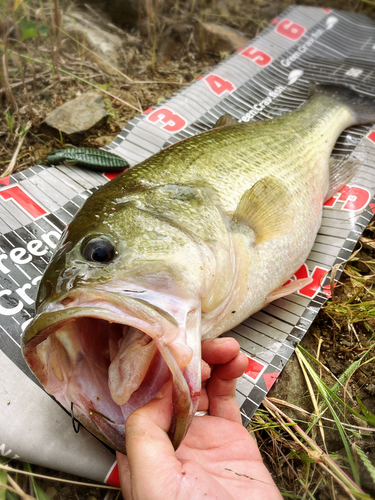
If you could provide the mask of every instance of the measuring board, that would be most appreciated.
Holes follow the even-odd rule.
[[[66,166],[49,167],[42,164],[0,180],[0,379],[0,454],[15,457],[113,484],[118,482],[113,453],[83,429],[77,436],[73,431],[69,416],[40,387],[23,360],[20,350],[21,333],[33,316],[38,284],[63,230],[90,195],[114,176]],[[274,118],[299,107],[306,100],[310,81],[347,83],[363,94],[375,97],[375,23],[364,16],[326,9],[296,6],[286,10],[257,37],[209,72],[168,99],[130,121],[114,141],[104,149],[125,158],[133,166],[173,143],[210,129],[225,112],[244,122]],[[295,274],[296,279],[312,277],[312,283],[292,295],[275,301],[226,334],[237,339],[249,360],[245,375],[238,381],[237,394],[244,425],[248,424],[252,416],[273,384],[330,293],[328,272],[334,265],[344,263],[350,256],[359,238],[375,211],[375,127],[354,127],[341,134],[333,152],[333,157],[345,159],[351,156],[360,160],[361,166],[352,181],[324,205],[322,225],[307,261]]]

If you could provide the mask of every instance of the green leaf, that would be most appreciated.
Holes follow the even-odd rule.
[[[49,28],[48,26],[42,25],[37,26],[35,22],[33,21],[27,21],[23,19],[20,20],[20,25],[22,34],[22,38],[20,39],[23,41],[38,36],[38,34],[42,36],[47,36],[47,35]]]
[[[12,492],[8,490],[7,489],[6,496],[6,500],[19,500],[19,499],[16,494],[15,494]]]
[[[6,500],[6,494],[7,490],[6,489],[3,485],[6,485],[7,483],[7,471],[3,469],[0,469],[0,500]]]
[[[363,462],[371,477],[375,485],[375,468],[374,466],[364,452],[356,445],[355,446],[357,453]]]
[[[38,28],[39,34],[42,36],[47,36],[49,28],[49,27],[44,25],[40,25]]]
[[[303,454],[298,457],[301,458],[304,462],[308,464],[311,463],[316,463],[316,460],[312,458],[310,458],[307,454]]]
[[[34,490],[37,500],[49,500],[49,498],[39,485],[33,480],[33,484]]]
[[[42,489],[35,481],[33,476],[31,476],[31,478],[34,490],[37,500],[49,500],[48,496],[46,494]],[[30,464],[26,462],[24,464],[24,469],[29,472],[32,473],[32,469]]]
[[[357,401],[359,405],[361,408],[363,415],[367,418],[367,422],[374,426],[375,426],[375,415],[370,411],[367,408],[363,403],[357,395],[356,397]]]
[[[28,39],[36,37],[38,34],[36,26],[36,23],[32,21],[27,21],[23,19],[20,20],[20,25],[22,33],[22,37],[21,39],[22,41]]]

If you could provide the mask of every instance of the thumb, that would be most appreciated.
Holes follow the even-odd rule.
[[[162,480],[164,468],[170,475],[172,463],[176,463],[173,446],[167,434],[171,424],[172,412],[172,391],[173,381],[169,380],[161,389],[152,401],[132,413],[126,421],[125,428],[127,459],[120,457],[119,464],[121,484],[123,491],[129,491],[129,483],[130,479],[132,496],[127,498],[146,498],[150,490],[150,484],[155,486]],[[155,467],[155,464],[162,464],[161,466]],[[122,480],[122,471],[125,475]]]

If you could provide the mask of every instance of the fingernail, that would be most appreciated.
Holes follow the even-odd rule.
[[[167,396],[167,395],[170,391],[170,380],[168,380],[161,388],[157,394],[155,395],[155,399],[162,399]]]
[[[216,338],[212,341],[216,344],[223,344],[225,343],[230,339],[226,338],[222,338],[218,337],[220,338]]]

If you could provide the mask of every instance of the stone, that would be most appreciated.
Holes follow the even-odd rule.
[[[249,40],[236,30],[225,25],[219,25],[211,23],[197,23],[195,26],[194,33],[195,41],[200,50],[209,52],[221,56],[224,54],[230,54],[247,44]]]
[[[106,120],[107,114],[104,101],[100,94],[88,92],[58,107],[45,119],[44,124],[56,131],[60,131],[67,136],[72,143],[76,144],[83,139],[86,133],[94,127],[99,126]]]
[[[309,411],[313,411],[313,407],[310,401],[307,400],[305,396],[308,394],[308,389],[296,355],[293,354],[286,364],[282,372],[269,392],[269,396],[286,401],[295,405],[300,406]],[[288,408],[283,408],[283,411],[290,417],[294,419],[300,419],[302,414]]]
[[[54,500],[58,493],[57,489],[54,487],[48,487],[46,491],[46,494],[49,500]]]
[[[133,27],[137,24],[139,16],[140,4],[139,0],[90,0],[89,5],[99,11],[98,15],[106,14],[115,25],[121,28],[126,28]],[[78,0],[77,3],[83,6],[88,3],[87,0]]]
[[[162,41],[158,51],[158,62],[166,62],[170,60],[174,57],[178,55],[181,49],[185,48],[188,44],[193,31],[193,26],[186,24],[171,24],[163,33]]]
[[[98,148],[104,147],[111,143],[117,137],[117,133],[113,135],[107,135],[99,136],[94,138],[90,138],[89,143],[89,147],[93,147]]]
[[[72,38],[69,43],[74,46],[75,40],[82,44],[75,48],[79,54],[83,54],[87,59],[95,62],[100,69],[109,75],[120,76],[120,54],[122,50],[123,43],[121,37],[106,30],[91,19],[88,14],[75,11],[63,16],[63,30]]]

